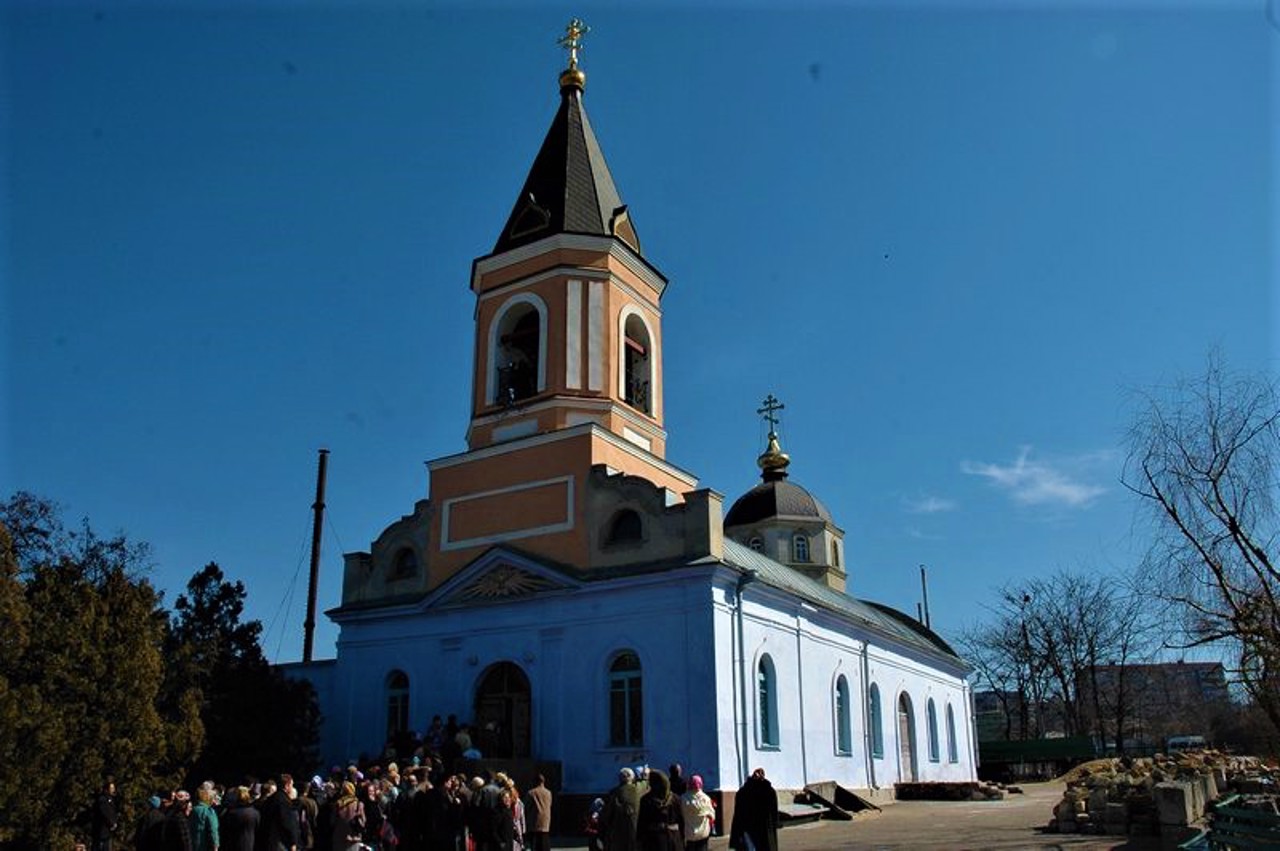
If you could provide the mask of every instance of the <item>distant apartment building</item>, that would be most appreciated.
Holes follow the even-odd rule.
[[[1230,707],[1230,693],[1224,666],[1217,662],[1173,662],[1163,663],[1097,666],[1092,673],[1081,677],[1079,692],[1084,705],[1091,715],[1096,711],[1100,723],[1093,725],[1104,734],[1108,750],[1115,747],[1117,728],[1121,731],[1127,749],[1161,749],[1171,737],[1209,734],[1214,717]],[[1095,682],[1097,695],[1094,700]]]

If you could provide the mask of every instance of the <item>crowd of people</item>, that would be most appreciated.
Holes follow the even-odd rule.
[[[402,772],[395,762],[362,770],[354,765],[300,785],[288,774],[261,783],[225,788],[209,781],[200,785],[193,794],[183,789],[149,799],[147,810],[132,829],[132,846],[139,851],[378,851],[549,851],[551,794],[541,774],[524,796],[511,778],[500,772],[488,777],[467,778],[463,774],[435,775],[427,766],[413,766]],[[90,829],[91,851],[111,851],[113,839],[121,836],[113,785],[107,785],[94,803]]]
[[[500,772],[469,777],[459,769],[479,753],[465,726],[442,723],[437,716],[401,768],[391,747],[382,761],[338,767],[298,784],[290,775],[228,788],[207,780],[193,791],[177,790],[150,798],[145,814],[128,830],[120,822],[114,782],[103,785],[90,811],[90,851],[112,851],[112,841],[128,835],[137,851],[550,851],[552,793],[540,773],[524,794],[510,776]],[[584,829],[591,851],[705,851],[716,826],[716,808],[697,774],[687,777],[678,763],[668,771],[622,768],[617,786],[593,803]],[[759,768],[740,790],[729,843],[737,851],[776,851],[776,796]]]
[[[589,851],[705,851],[716,826],[717,811],[714,802],[704,790],[702,778],[695,773],[686,781],[681,765],[672,764],[668,773],[643,767],[636,769],[625,767],[620,770],[617,784],[606,797],[593,800],[588,823]],[[756,769],[738,792],[729,837],[729,847],[738,851],[777,851],[778,810],[776,794],[762,769]]]

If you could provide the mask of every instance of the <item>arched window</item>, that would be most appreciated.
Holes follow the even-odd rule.
[[[386,680],[386,693],[387,723],[386,738],[389,740],[408,729],[410,688],[408,676],[403,671],[395,670],[390,673]]]
[[[882,758],[884,754],[884,738],[883,734],[881,696],[877,685],[872,682],[869,692],[869,711],[871,731],[871,748],[872,756],[876,758]]]
[[[761,657],[757,671],[759,743],[761,747],[777,748],[779,743],[777,708],[777,688],[775,668],[769,655],[765,654]]]
[[[919,779],[917,762],[918,755],[913,703],[908,693],[904,691],[899,694],[897,707],[899,762],[898,761],[899,780],[903,782],[915,782]]]
[[[953,707],[949,702],[946,706],[946,721],[947,743],[948,761],[952,763],[958,763],[958,745],[956,737],[955,717]]]
[[[526,293],[513,297],[494,318],[490,334],[490,372],[486,389],[486,401],[491,404],[508,405],[535,395],[545,388],[546,311],[542,301],[535,295]]]
[[[792,560],[795,562],[810,562],[809,538],[802,533],[798,533],[793,536],[792,547]]]
[[[632,509],[622,509],[613,516],[606,539],[606,544],[612,544],[638,541],[642,540],[643,527],[640,515]]]
[[[928,698],[926,712],[927,716],[928,756],[930,762],[940,762],[940,751],[936,707],[933,698]]]
[[[614,657],[609,669],[609,745],[616,747],[633,747],[643,745],[642,686],[641,667],[639,658],[633,651],[625,651]]]
[[[837,540],[833,539],[831,543],[831,565],[835,567],[840,567],[840,561],[839,544]]]
[[[398,552],[393,563],[390,578],[394,580],[413,577],[417,572],[417,558],[412,548],[405,547]]]
[[[763,552],[764,546],[763,540],[757,536],[753,536],[748,542],[749,549],[759,552]]]
[[[852,753],[852,736],[850,712],[849,689],[846,677],[841,674],[836,681],[835,696],[836,753],[842,755],[848,755]]]
[[[652,340],[647,327],[639,312],[624,313],[621,356],[622,370],[621,396],[626,403],[645,413],[652,413],[651,403],[653,374]]]

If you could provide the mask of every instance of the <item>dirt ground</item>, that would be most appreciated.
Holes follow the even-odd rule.
[[[964,851],[968,849],[1069,849],[1073,851],[1101,851],[1106,848],[1127,851],[1156,851],[1177,846],[1172,840],[1163,846],[1159,837],[1128,837],[1046,833],[1045,828],[1065,786],[1060,782],[1022,785],[1025,794],[1008,796],[1002,801],[964,802],[903,801],[886,806],[881,813],[858,814],[852,822],[822,821],[785,828],[779,834],[780,851],[822,851],[826,849],[922,849],[926,851]],[[725,851],[728,841],[722,838],[712,843],[712,851]]]

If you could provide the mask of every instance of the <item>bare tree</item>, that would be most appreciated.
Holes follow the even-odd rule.
[[[981,686],[991,692],[999,703],[1004,720],[1004,738],[1021,740],[1039,738],[1047,732],[1043,709],[1049,690],[1048,672],[1042,661],[1033,651],[1026,608],[1030,600],[1024,600],[1020,591],[1011,586],[1001,590],[998,601],[991,609],[991,617],[987,622],[967,629],[959,640],[966,658],[973,665]]]
[[[1124,666],[1143,660],[1151,644],[1153,621],[1141,595],[1135,594],[1121,576],[1060,571],[1046,578],[1030,579],[1001,588],[988,621],[966,631],[960,642],[982,682],[999,695],[1006,715],[1007,738],[1036,738],[1050,732],[1073,735],[1117,736],[1117,748],[1123,751],[1123,737],[1132,701],[1127,699],[1123,683]],[[1121,671],[1119,689],[1113,669],[1105,688],[1099,681],[1098,668],[1114,669],[1118,665]]]
[[[1213,356],[1204,375],[1148,396],[1131,432],[1129,457],[1124,478],[1125,485],[1143,500],[1156,535],[1145,566],[1151,591],[1176,604],[1182,613],[1183,646],[1222,645],[1231,647],[1236,677],[1275,726],[1280,730],[1280,606],[1277,602],[1280,579],[1274,559],[1278,530],[1276,507],[1277,467],[1280,462],[1280,399],[1275,382],[1263,376],[1233,375]]]

